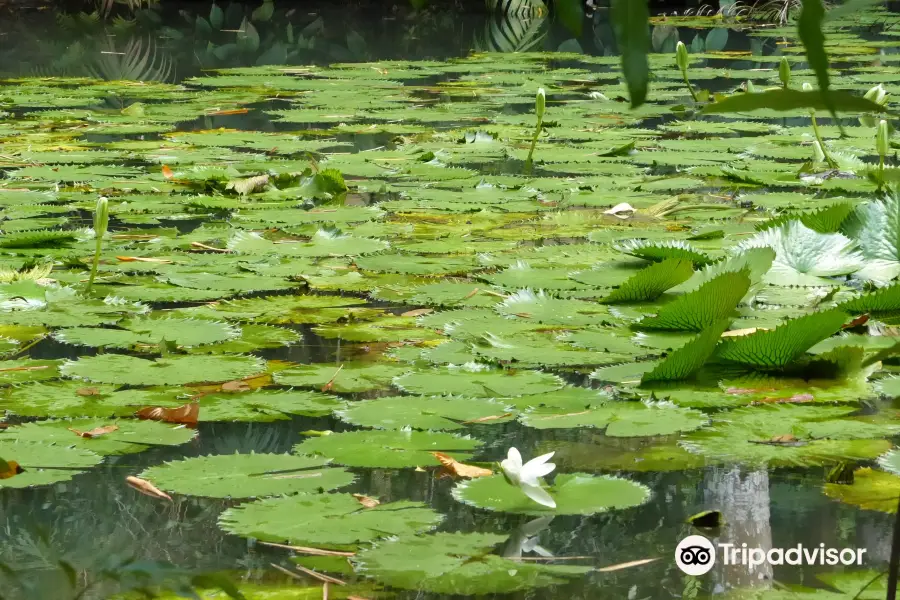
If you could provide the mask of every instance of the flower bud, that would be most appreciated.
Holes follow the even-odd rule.
[[[758,91],[756,87],[751,80],[747,80],[746,85],[746,92],[749,93],[755,93]]]
[[[95,234],[98,239],[103,237],[106,233],[109,221],[109,212],[108,199],[101,195],[98,199],[95,210],[93,222]]]
[[[804,82],[801,87],[802,87],[802,91],[807,92],[813,91],[814,88],[812,86],[809,82]]]
[[[890,134],[888,124],[885,120],[880,120],[876,132],[876,148],[880,157],[884,158],[889,152],[890,147],[889,140]]]
[[[544,116],[546,102],[545,91],[543,88],[539,88],[536,95],[536,114],[539,119]]]
[[[679,41],[676,47],[676,64],[679,69],[683,72],[687,70],[689,61],[687,48],[683,42]]]
[[[887,103],[887,92],[881,83],[869,89],[864,97],[884,107]]]
[[[814,141],[813,144],[814,158],[815,162],[820,163],[825,162],[827,157],[819,141]]]
[[[782,57],[779,67],[779,77],[783,87],[786,89],[789,87],[791,76],[791,68],[789,63],[786,57]]]

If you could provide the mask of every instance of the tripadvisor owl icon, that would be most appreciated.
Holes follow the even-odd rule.
[[[686,574],[696,576],[705,574],[711,570],[716,560],[715,548],[712,542],[702,535],[690,535],[680,541],[675,551],[675,562],[679,569]]]

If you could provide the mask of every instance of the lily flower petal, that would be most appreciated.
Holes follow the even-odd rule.
[[[524,494],[537,503],[550,508],[556,508],[556,503],[546,490],[539,486],[527,485],[523,483],[520,488]]]

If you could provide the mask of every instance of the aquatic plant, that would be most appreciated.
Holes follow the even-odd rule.
[[[536,123],[526,161],[526,165],[530,166],[532,163],[532,159],[535,148],[543,126],[543,118],[545,113],[546,101],[546,96],[544,88],[539,88],[536,94],[535,101],[535,105]]]
[[[556,508],[556,503],[550,495],[543,488],[538,478],[545,476],[552,472],[555,468],[555,464],[547,462],[553,456],[552,452],[534,458],[523,464],[521,455],[517,449],[513,447],[508,450],[507,458],[501,461],[500,465],[505,478],[510,485],[517,486],[525,495],[538,504],[551,508]]]
[[[676,58],[676,65],[681,73],[684,82],[694,102],[698,102],[698,98],[689,80],[687,71],[689,63],[689,58],[687,48],[683,42],[678,41],[675,54]]]
[[[87,284],[86,293],[90,295],[95,280],[103,247],[103,239],[107,231],[109,220],[109,210],[108,199],[104,196],[100,196],[97,201],[93,218],[93,225],[95,240],[95,247],[91,265],[90,276]]]

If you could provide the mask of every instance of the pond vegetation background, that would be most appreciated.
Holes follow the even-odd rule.
[[[101,2],[83,12],[19,11],[0,25],[0,457],[0,598],[386,598],[883,599],[900,481],[897,398],[900,394],[900,203],[895,124],[900,16],[881,2],[856,0],[826,9],[817,1],[682,8],[648,17],[645,3],[580,4],[497,1],[481,14],[416,3],[399,7],[291,5],[268,0],[246,4]],[[866,548],[864,568],[718,566],[702,578],[683,575],[672,558],[678,540],[698,532],[725,543],[766,548],[798,545]],[[552,451],[555,468],[539,483],[557,506],[544,506],[499,464],[512,447],[527,460]],[[690,518],[713,510],[711,529]]]

